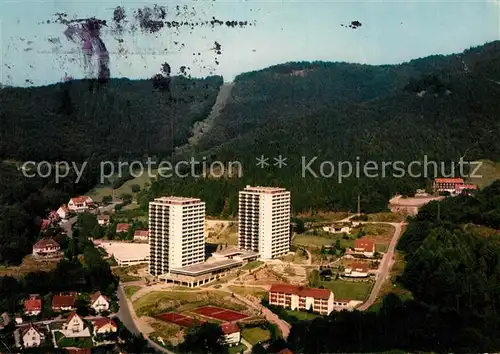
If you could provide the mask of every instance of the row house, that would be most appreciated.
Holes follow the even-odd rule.
[[[293,310],[311,310],[322,315],[329,315],[333,310],[334,294],[328,289],[320,289],[284,284],[273,284],[269,292],[269,303],[272,305],[279,306]]]

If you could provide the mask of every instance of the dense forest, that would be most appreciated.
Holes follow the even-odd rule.
[[[80,162],[95,157],[103,159],[134,158],[148,154],[154,154],[170,156],[174,147],[185,143],[189,137],[193,123],[206,117],[215,101],[222,78],[217,76],[208,77],[204,79],[189,79],[181,76],[172,78],[166,91],[156,80],[141,80],[113,79],[104,88],[89,90],[88,81],[78,80],[43,87],[23,88],[5,88],[0,91],[0,157],[22,160],[67,160]]]
[[[411,194],[417,188],[426,187],[435,175],[450,175],[452,163],[463,157],[465,161],[487,158],[497,161],[500,157],[500,145],[497,138],[500,126],[497,113],[500,109],[500,69],[500,42],[493,42],[456,55],[433,56],[398,65],[375,66],[341,63],[289,63],[238,76],[231,96],[222,112],[215,120],[214,127],[202,137],[196,148],[198,161],[205,157],[209,161],[240,161],[243,167],[243,177],[230,179],[172,178],[164,179],[149,192],[144,192],[144,202],[157,195],[174,193],[201,197],[207,201],[207,211],[213,215],[235,215],[237,208],[237,191],[248,184],[277,185],[291,189],[294,211],[300,211],[318,208],[333,210],[355,210],[357,195],[361,193],[361,207],[366,213],[386,208],[388,199],[395,193]],[[392,167],[382,168],[383,162],[404,163],[419,161],[423,163],[424,159],[444,164],[444,168],[436,171],[429,169],[427,175],[416,176],[401,175]],[[349,161],[353,168],[352,176],[340,180],[338,166],[339,161]],[[365,176],[362,167],[368,160],[378,164],[378,177]],[[331,161],[335,169],[331,177],[322,177],[319,173],[322,161]],[[256,159],[262,155],[269,158],[270,166],[264,169],[256,166]],[[280,154],[286,158],[287,167],[279,168],[272,165]],[[310,168],[320,177],[316,178],[302,168],[314,157],[318,157]],[[360,161],[361,171],[356,176],[354,164]],[[327,165],[325,175],[329,176],[330,170]]]
[[[497,352],[500,345],[497,333],[500,329],[499,311],[500,307],[500,234],[500,180],[496,182],[473,197],[448,198],[441,202],[433,202],[424,207],[417,217],[410,222],[398,245],[398,249],[405,255],[406,265],[398,282],[411,292],[413,299],[392,294],[386,296],[378,311],[335,313],[329,317],[294,324],[288,339],[292,348],[301,353],[346,352],[371,352],[397,349],[409,351],[458,352]]]

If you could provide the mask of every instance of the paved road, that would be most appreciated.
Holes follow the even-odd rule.
[[[120,284],[117,291],[118,302],[120,307],[117,315],[120,320],[128,330],[132,333],[136,335],[140,335],[141,333],[134,319],[135,313],[133,308],[127,299],[122,287],[122,284]],[[159,352],[169,354],[176,354],[163,347],[153,341],[143,334],[148,343],[149,347],[154,349]]]
[[[379,267],[375,282],[369,297],[366,302],[361,305],[358,310],[362,311],[366,310],[373,305],[377,298],[383,284],[387,279],[390,275],[391,270],[393,265],[393,259],[395,248],[399,239],[401,235],[402,228],[405,224],[404,222],[398,223],[369,222],[368,222],[361,222],[364,223],[389,224],[395,227],[395,231],[387,251],[384,255]]]

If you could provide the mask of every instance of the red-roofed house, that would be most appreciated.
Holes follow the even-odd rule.
[[[225,344],[229,346],[239,345],[241,338],[241,333],[240,329],[236,324],[231,322],[228,322],[221,325],[222,332],[224,333]]]
[[[357,278],[368,277],[368,275],[369,267],[367,263],[359,262],[354,262],[349,266],[345,268],[343,275],[345,277],[350,277]]]
[[[269,304],[282,307],[289,308],[293,310],[309,310],[325,315],[329,315],[333,310],[334,294],[328,289],[322,289],[310,288],[285,284],[273,284],[269,292]]]
[[[90,298],[90,307],[92,307],[96,312],[107,311],[109,310],[110,304],[109,299],[103,295],[99,292],[95,292]]]
[[[40,296],[35,294],[31,295],[30,295],[28,299],[24,300],[24,311],[27,316],[35,316],[41,313],[42,307],[42,300]]]
[[[149,231],[147,230],[135,230],[134,236],[134,240],[143,241],[148,241],[149,233]]]
[[[38,257],[46,257],[46,258],[59,256],[61,253],[60,245],[54,240],[49,238],[44,238],[40,240],[33,246],[33,250],[32,252],[33,256]]]
[[[75,197],[70,199],[67,206],[70,211],[78,213],[84,212],[88,210],[93,204],[93,200],[90,197],[86,196],[78,196],[80,197]]]
[[[373,257],[375,253],[375,242],[369,239],[358,239],[354,241],[354,246],[353,253],[356,254],[363,255],[366,257]]]
[[[57,211],[57,213],[61,219],[66,219],[70,216],[69,215],[70,210],[69,210],[67,205],[66,204],[62,204]]]
[[[98,318],[93,321],[94,335],[113,333],[117,333],[118,327],[115,322],[111,319],[106,317],[100,317],[102,318]]]
[[[48,219],[42,219],[40,225],[42,230],[46,230],[51,224],[51,221]]]
[[[460,194],[465,195],[471,195],[479,188],[475,185],[471,184],[462,184],[464,185],[459,185],[456,187],[455,194],[460,195]]]
[[[128,232],[130,228],[130,224],[126,223],[118,223],[116,229],[116,233],[124,233]]]
[[[54,295],[53,298],[52,309],[55,311],[70,311],[75,309],[74,307],[76,299],[76,295]]]
[[[445,192],[454,193],[458,185],[463,185],[465,181],[461,178],[436,178],[433,184],[433,188],[435,192]]]

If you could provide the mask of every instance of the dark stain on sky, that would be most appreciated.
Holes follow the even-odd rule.
[[[362,23],[356,20],[354,21],[352,21],[348,24],[347,25],[341,24],[342,27],[347,27],[352,29],[356,29],[362,26]]]

